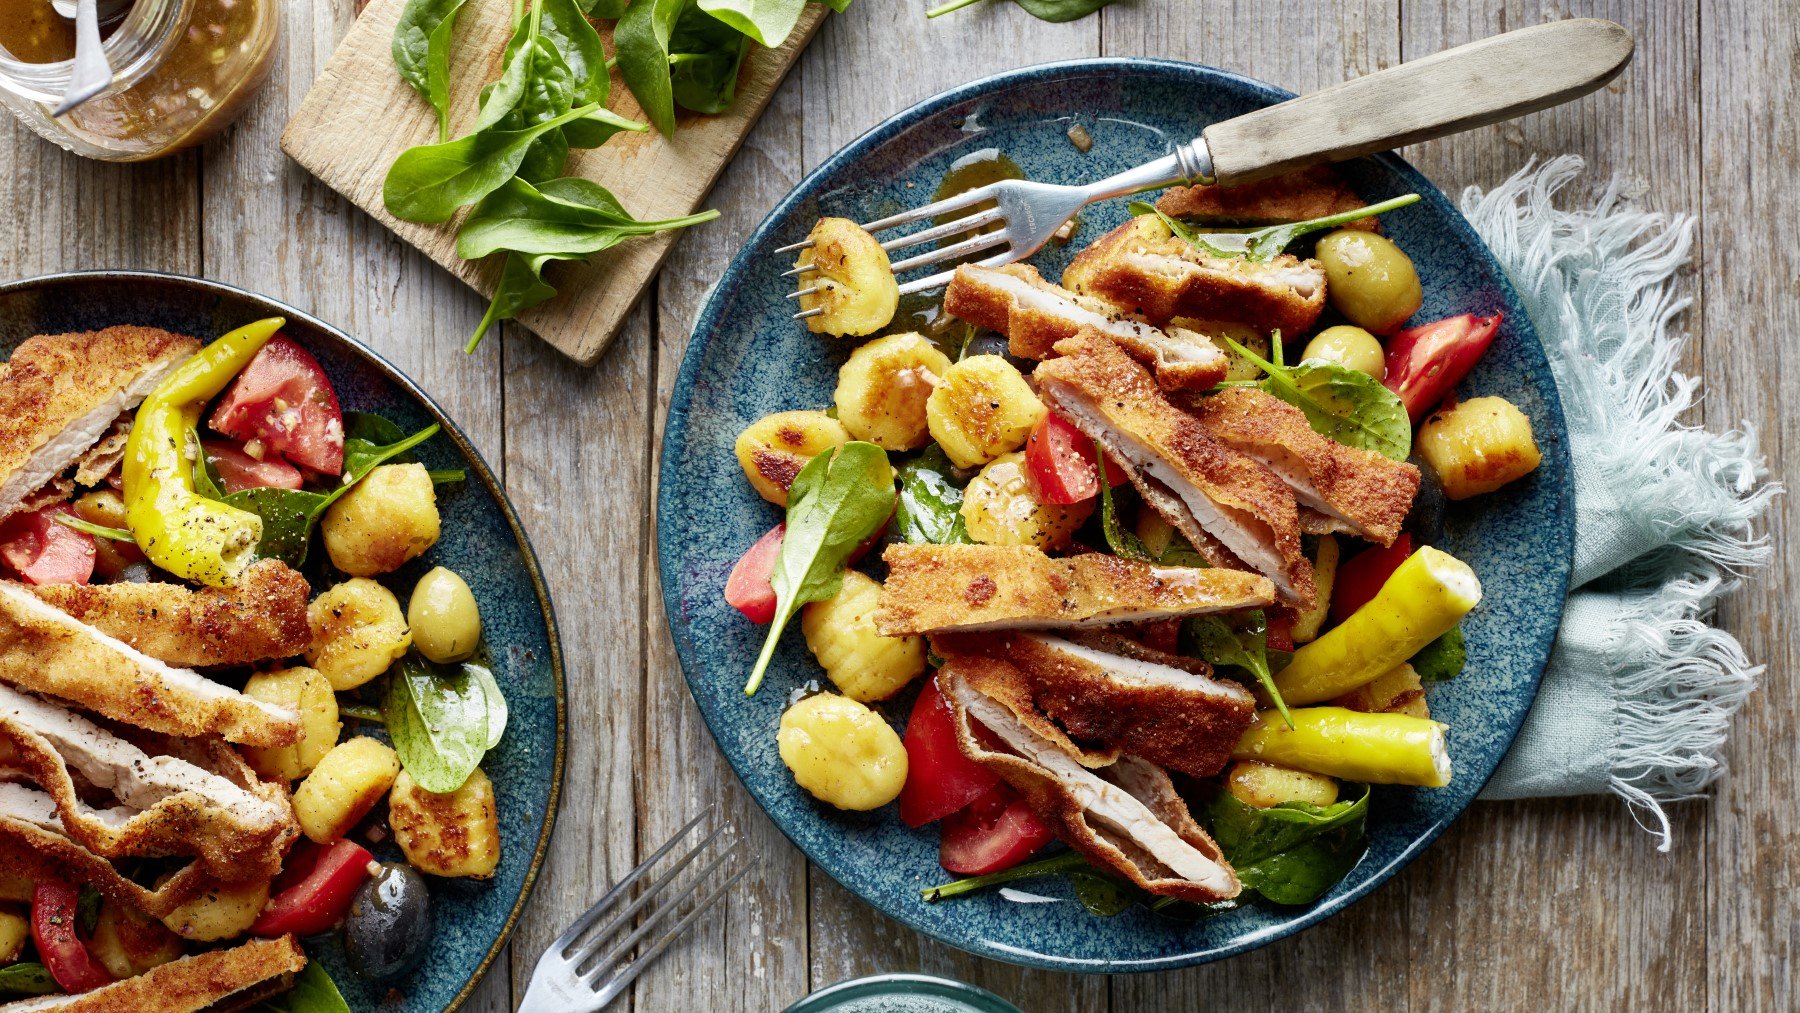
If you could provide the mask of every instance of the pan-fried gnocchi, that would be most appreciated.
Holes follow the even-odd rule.
[[[328,680],[317,670],[305,667],[294,667],[254,673],[246,683],[243,692],[250,697],[298,712],[301,717],[301,738],[292,745],[267,748],[244,747],[240,750],[252,768],[265,780],[289,782],[307,775],[335,745],[342,729],[336,697]]]
[[[806,410],[779,412],[760,418],[740,433],[735,444],[736,456],[750,483],[765,500],[783,507],[787,505],[788,490],[799,473],[814,456],[841,447],[850,441],[850,436],[842,423],[821,411]]]
[[[777,739],[779,754],[799,785],[817,798],[840,809],[862,811],[876,809],[897,797],[906,779],[908,757],[899,736],[880,716],[860,702],[832,693],[818,693],[793,704],[782,714]]]
[[[433,481],[422,463],[379,465],[328,509],[320,523],[323,542],[334,566],[352,576],[369,577],[391,572],[430,548],[439,538],[441,525]]]
[[[268,901],[271,883],[266,880],[252,880],[240,883],[216,884],[161,919],[167,928],[184,939],[205,942],[227,939],[246,933]]]
[[[1046,417],[1047,409],[1016,368],[1000,355],[974,355],[950,366],[927,401],[928,430],[957,467],[975,467],[1022,446],[1034,428]]]
[[[1045,550],[1064,546],[1095,509],[1095,499],[1068,505],[1051,504],[1043,500],[1028,475],[1023,452],[1014,452],[1003,455],[990,463],[965,487],[961,513],[969,536],[977,542],[996,545],[1032,545]]]
[[[859,346],[841,368],[834,398],[839,420],[852,437],[870,442],[890,451],[916,450],[930,440],[926,404],[935,387],[951,368],[951,361],[924,337],[912,332],[883,337]]]
[[[1518,408],[1500,396],[1472,398],[1433,414],[1421,428],[1416,447],[1439,479],[1449,500],[1460,500],[1493,491],[1534,471],[1541,462],[1541,452],[1536,444],[1529,420]]]
[[[340,583],[320,594],[307,608],[312,640],[306,656],[310,664],[325,676],[335,691],[351,690],[382,674],[412,644],[412,636],[394,594],[376,581],[359,577]]]
[[[162,923],[130,906],[103,898],[89,945],[94,954],[114,977],[120,979],[134,976],[181,957],[184,952],[180,939]],[[3,945],[0,945],[0,957],[4,957]]]
[[[389,801],[389,823],[408,862],[426,874],[443,877],[492,878],[501,854],[495,793],[490,778],[478,767],[459,790],[439,795],[423,790],[403,771],[396,780]]]
[[[880,594],[880,584],[863,573],[852,570],[844,573],[842,587],[833,598],[805,605],[800,619],[806,643],[834,685],[853,700],[868,702],[889,698],[926,669],[924,638],[914,636],[894,638],[879,635],[872,619]]]
[[[875,333],[890,323],[898,307],[898,284],[892,272],[889,256],[874,237],[846,218],[821,218],[807,238],[814,244],[800,253],[795,267],[812,269],[800,275],[801,291],[815,288],[797,300],[802,311],[821,310],[804,321],[811,332],[839,336],[863,336]]]
[[[295,792],[293,802],[296,819],[309,839],[319,843],[327,843],[339,839],[365,815],[394,783],[400,771],[399,758],[392,748],[372,738],[359,736],[336,746],[324,756]]]

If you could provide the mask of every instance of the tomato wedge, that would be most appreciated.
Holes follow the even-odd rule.
[[[326,846],[306,841],[292,854],[275,887],[272,899],[249,929],[255,935],[272,937],[290,934],[304,936],[327,932],[343,920],[374,859],[367,850],[345,838]]]
[[[77,934],[79,890],[71,884],[57,880],[41,879],[35,883],[31,915],[32,936],[42,963],[59,985],[68,993],[83,993],[111,984],[114,979]]]
[[[335,390],[317,360],[293,340],[277,334],[252,358],[221,398],[209,423],[214,430],[248,445],[253,440],[296,465],[323,475],[336,476],[343,470],[344,432],[342,413]]]
[[[963,755],[957,744],[953,713],[936,686],[935,679],[928,679],[911,712],[904,737],[908,760],[907,777],[898,799],[899,814],[907,825],[915,828],[956,813],[1000,784],[998,776]]]
[[[1091,440],[1065,419],[1053,413],[1047,415],[1028,438],[1025,452],[1028,471],[1037,489],[1046,502],[1065,505],[1083,502],[1097,496],[1099,491],[1098,475],[1094,460],[1095,449]],[[1125,471],[1109,457],[1106,462],[1109,484],[1116,486],[1128,480]]]
[[[1389,547],[1373,546],[1344,561],[1340,566],[1335,579],[1330,614],[1335,621],[1342,621],[1374,597],[1392,574],[1412,553],[1411,534],[1402,532]]]
[[[254,488],[301,489],[304,477],[299,470],[284,460],[271,456],[261,460],[253,457],[238,445],[221,441],[206,440],[201,442],[208,462],[217,473],[226,494]]]
[[[777,525],[758,539],[733,566],[727,581],[724,594],[725,600],[752,622],[760,625],[772,622],[777,606],[777,597],[772,585],[772,572],[779,555],[785,527],[783,523]]]
[[[1397,394],[1415,425],[1444,399],[1469,372],[1491,344],[1504,315],[1496,313],[1488,318],[1464,314],[1401,331],[1387,340],[1384,385]]]
[[[95,567],[96,547],[94,536],[56,521],[54,516],[71,512],[65,504],[55,504],[36,511],[15,515],[0,525],[0,558],[27,583],[38,585],[53,584],[88,584]]]
[[[1039,850],[1053,838],[1053,834],[1032,811],[1021,796],[1008,785],[1001,782],[966,808],[945,818],[941,824],[940,863],[948,872],[960,875],[983,875],[1004,870],[1020,863]]]

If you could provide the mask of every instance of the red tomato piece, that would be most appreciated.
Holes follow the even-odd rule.
[[[343,470],[344,432],[342,413],[335,390],[317,360],[293,340],[277,334],[252,358],[221,398],[209,424],[216,431],[247,444],[253,440],[296,465],[323,475],[336,476]]]
[[[275,885],[272,899],[250,928],[252,934],[269,937],[291,934],[305,936],[328,931],[341,922],[368,873],[373,858],[367,850],[345,838],[326,846],[306,841],[296,849]]]
[[[952,815],[987,793],[1000,783],[998,776],[964,756],[957,744],[953,713],[936,686],[935,679],[928,679],[913,708],[906,729],[904,741],[908,757],[907,777],[898,799],[899,815],[908,826],[915,827]]]
[[[0,558],[25,581],[32,584],[88,584],[95,566],[96,548],[94,536],[54,520],[56,514],[69,514],[67,505],[56,504],[33,512],[13,515],[0,528]]]
[[[1374,546],[1364,550],[1341,564],[1335,579],[1330,614],[1335,621],[1342,621],[1374,597],[1392,574],[1412,553],[1411,533],[1401,533],[1390,547]]]
[[[1266,612],[1266,645],[1269,650],[1292,652],[1295,648],[1292,631],[1297,617],[1292,609],[1284,608],[1272,608]]]
[[[785,528],[785,523],[776,526],[762,536],[740,557],[729,574],[724,594],[726,602],[738,610],[754,623],[761,625],[772,621],[777,607],[777,597],[772,585],[772,572],[779,555]]]
[[[70,993],[83,993],[111,984],[114,979],[77,934],[79,890],[71,884],[56,880],[41,879],[35,882],[31,915],[32,936],[42,963],[61,988]]]
[[[1397,394],[1415,425],[1445,398],[1480,359],[1491,344],[1503,319],[1503,314],[1497,313],[1487,318],[1464,314],[1401,331],[1387,340],[1384,385]]]
[[[1028,439],[1025,452],[1028,471],[1037,489],[1046,502],[1065,505],[1083,502],[1099,494],[1098,473],[1094,462],[1095,448],[1091,440],[1070,423],[1056,414],[1048,414]],[[1106,463],[1108,483],[1114,487],[1128,480],[1124,469],[1108,456]]]
[[[1001,783],[966,808],[945,818],[941,826],[940,863],[947,871],[960,875],[983,875],[1001,871],[1023,862],[1050,841],[1054,835],[1033,812],[1022,797],[1008,785]]]
[[[208,440],[201,443],[211,467],[217,472],[224,490],[228,494],[248,489],[266,487],[288,489],[301,489],[304,477],[297,468],[278,457],[270,456],[262,460],[253,457],[237,444]]]

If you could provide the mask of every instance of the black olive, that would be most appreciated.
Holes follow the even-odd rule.
[[[1418,492],[1403,522],[1403,529],[1412,534],[1414,546],[1433,545],[1442,542],[1445,531],[1445,514],[1447,501],[1443,488],[1434,471],[1422,457],[1414,453],[1408,460],[1420,471],[1421,478]]]
[[[361,886],[350,907],[343,928],[348,964],[360,975],[382,983],[397,979],[417,968],[427,954],[432,934],[432,922],[427,884],[421,874],[403,863],[380,863],[380,871]]]

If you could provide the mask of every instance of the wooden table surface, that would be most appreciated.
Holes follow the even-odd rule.
[[[237,127],[199,152],[132,168],[71,158],[7,118],[0,132],[0,278],[84,268],[147,268],[216,278],[285,300],[350,330],[412,375],[456,417],[503,476],[548,571],[569,658],[570,745],[562,822],[512,951],[479,988],[473,1010],[511,1008],[539,952],[562,924],[702,805],[717,800],[750,831],[767,862],[753,881],[641,979],[636,1010],[776,1010],[822,984],[878,971],[925,970],[981,983],[1029,1010],[1440,1008],[1793,1009],[1800,932],[1797,702],[1786,686],[1796,655],[1793,614],[1780,604],[1797,568],[1783,536],[1797,516],[1793,498],[1776,501],[1773,570],[1725,604],[1722,619],[1770,670],[1733,730],[1729,774],[1711,799],[1674,807],[1674,850],[1661,855],[1614,798],[1479,804],[1431,850],[1375,895],[1322,926],[1237,959],[1183,972],[1108,978],[1038,973],[968,957],[881,917],[808,865],[749,801],[718,754],[684,687],[659,608],[650,512],[665,405],[700,299],[757,220],[810,169],[878,120],[932,93],[1003,69],[1090,55],[1151,55],[1209,63],[1303,92],[1510,28],[1567,16],[1605,16],[1629,26],[1639,43],[1635,62],[1608,88],[1573,105],[1404,152],[1446,192],[1496,183],[1531,157],[1573,152],[1589,159],[1588,193],[1618,172],[1651,208],[1699,215],[1701,238],[1684,324],[1695,337],[1685,363],[1707,381],[1698,422],[1755,425],[1777,474],[1800,460],[1800,425],[1780,411],[1779,394],[1800,389],[1800,201],[1794,194],[1800,39],[1793,3],[1634,0],[1452,4],[1414,0],[1129,0],[1075,24],[1046,25],[997,0],[927,24],[922,0],[860,0],[827,23],[714,193],[723,218],[682,237],[652,294],[597,369],[577,369],[525,332],[509,332],[467,357],[459,346],[484,309],[473,293],[283,158],[275,139],[355,15],[353,0],[282,2],[286,27],[272,81]]]

